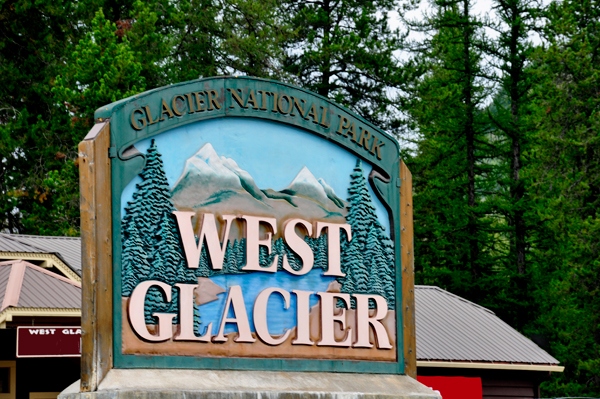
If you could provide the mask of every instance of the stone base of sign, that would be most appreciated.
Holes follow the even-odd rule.
[[[98,391],[79,393],[79,381],[73,384],[59,395],[57,399],[263,399],[373,399],[378,398],[401,399],[442,399],[438,393],[405,375],[297,372],[249,371],[210,370],[145,369],[112,369],[100,384]]]

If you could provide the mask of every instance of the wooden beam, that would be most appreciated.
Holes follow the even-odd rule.
[[[413,225],[412,182],[412,175],[402,160],[400,163],[400,172],[399,176],[401,180],[400,195],[400,214],[401,236],[402,293],[402,305],[404,345],[405,374],[416,379],[417,375],[416,350],[415,313],[414,288],[414,248]]]
[[[112,253],[111,172],[109,155],[110,139],[110,123],[106,121],[95,125],[85,138],[79,145],[79,158],[81,203],[82,279],[82,322],[81,391],[86,392],[96,391],[98,386],[113,364],[112,317]]]

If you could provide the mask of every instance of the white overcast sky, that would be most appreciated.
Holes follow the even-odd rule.
[[[471,4],[473,14],[482,17],[488,14],[493,20],[494,14],[492,9],[494,2],[491,0],[473,0]],[[430,2],[429,0],[422,0],[419,9],[407,14],[406,17],[410,19],[419,19],[423,12],[431,9]],[[403,30],[401,22],[397,11],[390,12],[389,19],[390,28],[394,29],[399,28]],[[537,34],[532,32],[530,39],[536,44],[542,43]],[[486,29],[486,33],[489,37],[493,38],[498,34],[490,29]],[[544,5],[549,4],[551,0],[538,0]]]
[[[492,5],[492,0],[477,0],[472,3],[472,8],[474,14],[481,15],[491,11]],[[390,24],[392,28],[396,28],[400,26],[400,23],[397,12],[390,15]],[[421,6],[419,12],[416,11],[410,14],[411,17],[417,17],[420,11],[427,9],[429,6],[429,2],[426,0],[421,0]]]

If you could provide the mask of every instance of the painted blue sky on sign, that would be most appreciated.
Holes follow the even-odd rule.
[[[242,170],[246,170],[261,189],[269,188],[278,191],[287,187],[305,166],[318,178],[323,178],[333,189],[338,197],[347,201],[349,177],[356,163],[357,157],[333,143],[294,127],[268,121],[246,118],[220,118],[212,120],[199,122],[174,129],[154,137],[161,152],[168,181],[171,188],[183,173],[186,160],[194,155],[205,143],[210,143],[218,155],[234,159]],[[370,193],[377,212],[378,219],[389,235],[390,231],[388,213],[369,186]],[[141,178],[137,175],[123,191],[121,198],[121,213],[123,217],[125,207],[131,199],[137,183],[141,182]],[[148,139],[136,143],[135,147],[144,154],[152,141]],[[365,177],[371,172],[373,166],[363,162]]]

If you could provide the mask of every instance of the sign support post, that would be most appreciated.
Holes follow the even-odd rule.
[[[100,382],[113,366],[112,313],[112,288],[113,284],[112,273],[111,173],[109,156],[110,140],[110,122],[103,122],[96,125],[79,145],[80,188],[82,255],[82,323],[81,392],[96,391]]]
[[[409,170],[402,160],[400,166],[400,220],[402,235],[401,241],[402,243],[401,253],[402,277],[403,284],[402,288],[403,308],[402,306],[404,329],[404,346],[405,374],[413,378],[417,379],[416,356],[416,334],[414,292],[414,258],[412,188],[412,176]]]

